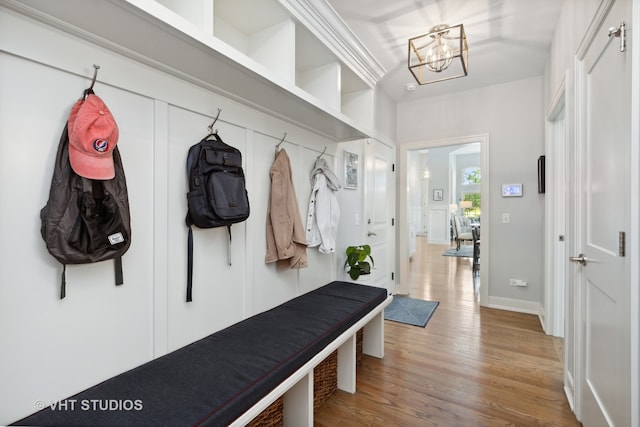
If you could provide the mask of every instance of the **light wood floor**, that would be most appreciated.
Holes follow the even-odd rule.
[[[563,390],[563,366],[561,360],[561,342],[543,333],[537,316],[480,307],[474,291],[470,259],[440,256],[449,246],[428,244],[425,238],[419,236],[416,255],[411,267],[410,297],[441,302],[425,329],[385,320],[385,357],[381,360],[365,355],[357,373],[357,391],[354,395],[338,390],[315,415],[315,426],[579,426],[567,403]]]

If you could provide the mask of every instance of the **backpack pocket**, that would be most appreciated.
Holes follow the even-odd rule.
[[[188,211],[186,222],[188,226],[191,223],[201,228],[210,228],[215,226],[212,222],[214,221],[212,217],[209,213],[207,198],[203,186],[199,185],[193,190],[187,193]]]
[[[105,259],[105,255],[112,256],[112,251],[116,251],[126,245],[129,237],[125,229],[117,204],[111,195],[106,194],[104,198],[95,200],[90,192],[84,192],[79,200],[79,213],[68,241],[69,245],[84,253],[89,254],[90,262],[94,262]]]
[[[205,147],[204,153],[206,164],[211,166],[218,165],[229,167],[242,167],[242,161],[241,154],[235,149],[231,147],[227,148],[216,147],[214,148]],[[203,173],[207,172],[206,167],[204,167]]]
[[[249,215],[249,205],[247,193],[245,189],[245,180],[240,168],[225,168],[225,169],[212,173],[207,178],[206,188],[211,210],[226,223],[244,221]]]

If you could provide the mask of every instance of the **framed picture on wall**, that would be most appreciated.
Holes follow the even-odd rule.
[[[344,150],[344,188],[351,189],[358,189],[358,155]]]
[[[436,201],[443,201],[443,189],[434,189],[433,192],[433,200]]]

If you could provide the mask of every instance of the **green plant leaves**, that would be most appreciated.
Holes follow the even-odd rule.
[[[371,274],[371,269],[374,265],[374,261],[371,255],[371,247],[368,245],[361,245],[359,246],[350,246],[346,248],[345,253],[347,257],[344,264],[344,268],[349,267],[348,274],[353,280],[357,280],[360,275]],[[367,257],[371,262],[370,264],[367,260]]]

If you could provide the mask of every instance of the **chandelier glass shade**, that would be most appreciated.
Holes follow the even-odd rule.
[[[421,85],[467,76],[468,49],[466,35],[462,24],[451,26],[442,24],[432,27],[427,34],[408,39],[408,67],[417,82]]]

